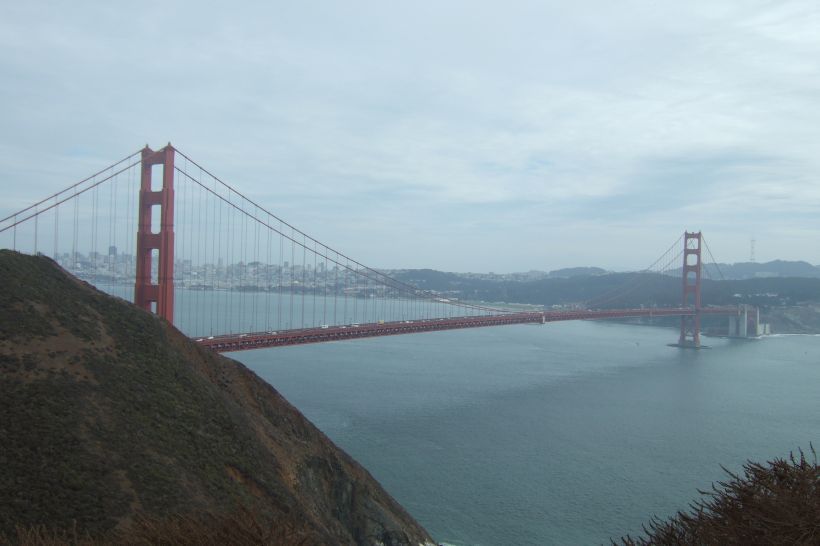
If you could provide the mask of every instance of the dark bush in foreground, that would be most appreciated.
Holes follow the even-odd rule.
[[[797,458],[792,453],[788,459],[776,459],[764,464],[749,462],[744,465],[744,476],[736,475],[725,469],[731,480],[714,484],[711,491],[698,491],[705,497],[690,505],[691,511],[679,512],[668,520],[654,519],[644,528],[645,536],[636,538],[628,537],[620,539],[625,546],[642,545],[799,545],[820,544],[820,471],[815,450],[811,446],[812,460],[807,460],[803,452]]]
[[[50,530],[44,526],[18,527],[16,536],[11,538],[0,536],[0,545],[11,544],[22,546],[105,546],[111,545],[138,546],[158,545],[163,546],[222,546],[226,545],[245,546],[313,546],[325,543],[307,530],[298,528],[293,522],[263,520],[244,508],[234,513],[226,515],[202,514],[191,516],[177,516],[164,519],[149,517],[137,517],[134,523],[126,529],[93,536],[88,533],[82,534],[75,530],[61,531]]]

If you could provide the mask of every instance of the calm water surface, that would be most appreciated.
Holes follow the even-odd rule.
[[[363,464],[439,541],[457,545],[493,545],[600,544],[628,533],[636,533],[651,515],[666,516],[683,507],[713,481],[724,477],[719,465],[736,470],[746,459],[765,460],[820,441],[820,337],[788,336],[749,341],[707,340],[710,350],[694,351],[666,347],[677,335],[669,329],[573,321],[539,326],[527,325],[432,333],[245,352],[229,355],[245,363],[274,386],[341,447]]]

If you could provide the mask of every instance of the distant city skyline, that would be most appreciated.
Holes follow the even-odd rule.
[[[249,278],[255,279],[253,284],[266,277],[275,284],[286,284],[292,280],[300,281],[303,270],[311,275],[337,272],[336,279],[344,283],[344,270],[351,280],[355,277],[353,270],[331,263],[292,263],[288,260],[267,263],[264,259],[232,262],[226,262],[221,257],[215,262],[175,258],[176,283],[180,286],[203,285],[222,283],[227,289],[242,284],[241,277],[250,271]],[[72,252],[61,252],[54,258],[60,265],[81,277],[91,275],[109,276],[118,282],[132,282],[135,276],[136,262],[134,255],[121,252],[114,246],[110,246],[107,253],[92,251],[85,253],[78,250],[75,261],[71,259]],[[782,276],[815,277],[820,276],[820,265],[798,266],[809,262],[772,260],[768,262],[745,261],[729,264],[720,262],[716,266],[747,271],[743,276],[727,275],[727,279]],[[550,270],[536,270],[505,272],[475,272],[441,271],[458,275],[465,278],[499,281],[531,281],[548,277],[637,272],[641,271],[618,271],[592,266],[582,266]],[[401,272],[426,270],[419,268],[392,269],[376,267],[376,271],[392,277]],[[719,279],[714,263],[706,261],[704,265],[704,277]],[[158,269],[158,260],[153,260],[152,273],[156,276]],[[665,273],[679,277],[679,269],[673,268]],[[778,271],[767,272],[764,268],[768,266]],[[311,276],[308,281],[313,282]]]
[[[132,11],[102,2],[71,4],[36,0],[0,5],[0,61],[2,88],[0,146],[4,196],[0,210],[3,217],[75,182],[146,144],[158,149],[169,141],[226,181],[310,235],[370,266],[393,269],[430,268],[444,271],[505,273],[592,265],[614,270],[639,270],[649,265],[685,230],[702,230],[719,262],[748,262],[753,238],[756,261],[801,260],[820,265],[820,70],[820,6],[812,0],[760,1],[699,0],[675,4],[591,1],[578,6],[560,2],[419,2],[403,5],[375,2],[232,6],[149,2]]]

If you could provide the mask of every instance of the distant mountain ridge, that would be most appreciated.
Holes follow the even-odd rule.
[[[493,273],[468,273],[446,272],[430,269],[418,269],[384,270],[389,274],[406,281],[416,279],[422,284],[449,284],[454,286],[462,284],[466,278],[472,281],[505,282],[505,281],[528,282],[543,279],[566,279],[606,275],[636,273],[640,272],[616,272],[598,267],[581,266],[557,269],[548,272],[536,270],[503,274]],[[758,278],[786,277],[805,278],[820,278],[820,265],[816,266],[804,261],[773,260],[768,262],[749,262],[705,264],[707,277],[728,280],[740,280]]]
[[[438,292],[451,298],[475,301],[531,304],[548,306],[583,305],[600,308],[679,305],[681,296],[680,277],[650,273],[612,273],[558,277],[543,277],[533,280],[493,279],[427,270],[407,270],[394,273],[397,278],[426,290]],[[760,275],[751,278],[714,280],[715,275],[708,275],[703,284],[704,302],[713,305],[729,305],[744,303],[765,306],[787,306],[820,301],[820,275],[796,277]],[[760,264],[764,267],[758,271],[794,272],[795,268],[766,269],[767,264]]]
[[[794,261],[775,260],[763,263],[751,262],[743,262],[731,264],[724,264],[720,263],[716,264],[726,279],[736,279],[738,280],[756,278],[779,277],[820,278],[820,267],[816,266],[804,261]]]

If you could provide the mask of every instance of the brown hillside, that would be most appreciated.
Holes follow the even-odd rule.
[[[428,534],[395,502],[365,470],[329,440],[271,387],[241,364],[198,347],[175,329],[154,316],[73,279],[48,258],[27,256],[0,250],[0,504],[0,532],[12,536],[16,525],[44,525],[54,529],[75,528],[96,535],[128,527],[138,514],[148,517],[229,513],[240,505],[311,538],[309,544],[374,544],[395,545],[433,543]]]

